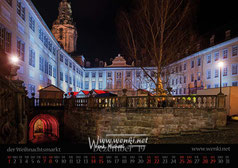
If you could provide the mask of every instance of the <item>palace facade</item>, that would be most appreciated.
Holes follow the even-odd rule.
[[[76,51],[77,31],[72,16],[71,4],[66,0],[61,1],[59,7],[59,16],[53,24],[52,30],[50,30],[31,1],[32,0],[0,0],[0,48],[4,49],[9,59],[15,55],[20,59],[18,63],[20,67],[16,79],[23,80],[30,97],[32,92],[38,96],[38,90],[51,84],[56,86],[66,92],[96,89],[103,90],[107,90],[120,95],[123,88],[127,89],[129,95],[136,95],[136,89],[146,89],[150,91],[154,90],[154,84],[145,76],[147,76],[140,67],[136,67],[133,63],[128,65],[123,57],[119,55],[113,60],[111,65],[107,65],[103,61],[101,67],[86,68],[85,63],[85,58],[82,56],[70,56]],[[238,38],[229,39],[229,32],[227,32],[227,39],[226,41],[195,53],[172,64],[164,68],[170,71],[167,76],[168,82],[165,87],[173,87],[173,94],[178,95],[190,94],[195,93],[199,89],[219,87],[219,70],[216,64],[222,60],[224,64],[222,75],[223,86],[238,86],[238,57],[237,53],[238,43]],[[153,78],[156,70],[155,67],[144,67]],[[166,78],[163,75],[162,79]]]

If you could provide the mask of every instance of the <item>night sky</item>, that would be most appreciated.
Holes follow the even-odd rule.
[[[110,58],[114,58],[119,53],[123,54],[118,37],[115,17],[121,9],[130,9],[131,3],[132,0],[67,0],[71,2],[74,21],[75,21],[78,29],[78,41],[77,48],[79,53],[84,55],[86,59],[92,61],[96,58],[106,61]],[[228,27],[233,24],[238,24],[237,13],[237,6],[234,0],[225,0],[221,1],[213,0],[201,0],[198,4],[197,20],[196,21],[197,25],[196,26],[198,30],[200,35],[210,33],[216,30],[221,27]],[[58,8],[60,0],[32,0],[32,1],[50,29],[51,29],[53,21],[57,19],[58,13]]]

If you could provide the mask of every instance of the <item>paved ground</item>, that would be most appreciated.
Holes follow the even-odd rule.
[[[235,120],[231,121],[228,121],[227,126],[225,130],[218,130],[214,132],[208,132],[204,133],[204,132],[197,135],[185,135],[177,137],[165,138],[155,139],[151,139],[151,141],[150,142],[154,144],[238,144],[238,121],[233,121]]]

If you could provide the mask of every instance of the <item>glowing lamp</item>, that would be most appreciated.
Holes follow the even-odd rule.
[[[218,65],[220,68],[224,66],[224,63],[223,62],[219,62]]]
[[[19,58],[16,56],[14,55],[10,57],[10,60],[12,64],[17,64],[19,62]]]

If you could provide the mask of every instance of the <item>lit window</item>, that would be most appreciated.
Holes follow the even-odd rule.
[[[238,64],[232,64],[232,75],[237,75],[238,73]]]
[[[60,80],[63,81],[63,72],[60,72]]]
[[[28,85],[28,93],[30,98],[32,95],[32,93],[35,93],[35,85],[29,84]]]
[[[64,55],[60,54],[60,61],[63,62],[63,56]]]
[[[112,89],[112,80],[107,80],[107,89]]]
[[[69,75],[65,74],[65,82],[68,83],[68,76]]]
[[[121,80],[117,80],[116,83],[116,88],[119,89],[120,89],[122,85],[121,84]]]
[[[182,88],[179,89],[179,93],[181,96],[182,92]]]
[[[191,82],[194,82],[194,74],[191,74]]]
[[[53,67],[53,77],[56,78],[56,76],[57,72],[55,67]]]
[[[103,85],[102,81],[100,81],[99,84],[99,88],[100,90],[103,89],[102,85]]]
[[[122,76],[121,72],[117,72],[116,75],[116,76],[117,79],[121,79],[122,77]]]
[[[69,84],[72,84],[72,78],[73,77],[69,76]]]
[[[214,53],[214,61],[218,61],[219,59],[219,52],[215,52],[217,53]]]
[[[29,65],[32,65],[30,66],[35,67],[35,51],[32,49],[30,49],[29,52]]]
[[[217,69],[215,69],[215,73],[214,78],[218,78],[219,74],[219,70]]]
[[[211,79],[211,70],[207,70],[207,79]]]
[[[95,78],[96,76],[96,72],[92,72],[92,78]]]
[[[198,58],[197,61],[197,66],[200,66],[201,64],[201,58]]]
[[[194,61],[192,59],[191,64],[191,68],[194,68]]]
[[[85,81],[85,89],[89,89],[89,82],[87,81]]]
[[[131,72],[129,71],[127,72],[126,73],[126,77],[131,77]]]
[[[223,87],[227,87],[228,85],[228,83],[223,83]]]
[[[238,86],[238,81],[234,81],[233,83],[232,81],[232,86]]]
[[[17,13],[25,22],[25,8],[22,3],[21,0],[17,0]]]
[[[43,72],[44,72],[44,59],[41,55],[39,58],[39,70]]]
[[[22,40],[18,39],[17,40],[17,53],[19,58],[23,61],[24,61],[25,55],[25,44]]]
[[[85,75],[86,78],[90,77],[89,76],[89,72],[86,72]]]
[[[236,45],[237,46],[232,46],[232,56],[237,56],[238,52],[238,46]]]
[[[52,66],[53,65],[49,64],[49,75],[52,76]]]
[[[48,74],[48,63],[45,59],[45,73]]]
[[[32,31],[35,32],[35,21],[33,17],[29,14],[29,26]]]
[[[227,76],[228,72],[228,68],[226,67],[224,67],[223,72],[223,76]]]
[[[199,72],[197,73],[198,77],[197,75],[197,80],[200,81],[201,77],[201,73]]]
[[[187,64],[185,62],[184,66],[184,70],[186,70]]]
[[[92,81],[92,89],[96,89],[96,82],[94,81]]]
[[[211,63],[211,55],[207,55],[207,64]]]
[[[224,49],[223,52],[223,59],[229,58],[228,57],[228,49]]]
[[[65,58],[65,65],[69,66],[68,65],[68,60],[69,59]]]
[[[107,77],[112,77],[112,73],[110,72],[108,72],[107,75]]]
[[[11,36],[12,36],[10,32],[0,25],[0,49],[2,49],[9,53],[11,50]]]

